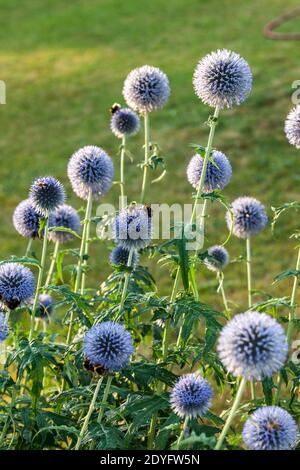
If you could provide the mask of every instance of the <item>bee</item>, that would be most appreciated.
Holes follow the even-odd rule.
[[[111,114],[113,114],[120,110],[121,108],[120,104],[116,103],[115,103],[111,106],[110,110]]]
[[[153,210],[152,212],[151,205],[149,204],[144,204],[144,207],[147,213],[149,218],[153,217],[152,216]]]
[[[13,310],[17,308],[20,304],[21,303],[19,299],[14,298],[10,300],[4,300],[2,296],[0,296],[0,301],[1,301],[11,310]]]
[[[83,365],[86,370],[92,372],[92,373],[96,373],[101,376],[102,374],[103,376],[106,371],[106,370],[103,366],[99,365],[94,365],[87,359],[85,359]]]
[[[277,422],[273,421],[269,421],[267,424],[267,428],[271,430],[276,430],[280,429],[280,425]]]
[[[42,181],[38,181],[37,184],[40,188],[45,189],[48,187],[48,184]]]

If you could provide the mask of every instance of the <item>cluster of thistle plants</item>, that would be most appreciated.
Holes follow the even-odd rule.
[[[297,279],[300,274],[300,247],[295,267],[276,276],[275,283],[287,278],[293,279],[291,297],[274,297],[270,295],[255,301],[252,279],[252,243],[269,224],[265,207],[251,195],[240,195],[230,203],[221,191],[229,184],[234,170],[227,155],[212,146],[219,118],[225,116],[226,109],[242,104],[251,92],[253,75],[247,62],[236,53],[220,49],[204,57],[197,65],[193,79],[195,92],[202,102],[214,110],[207,122],[209,134],[206,145],[195,145],[195,154],[187,166],[187,180],[195,190],[190,223],[182,222],[179,236],[163,242],[153,239],[153,214],[147,192],[151,172],[161,168],[161,174],[153,180],[157,185],[166,174],[165,163],[150,133],[150,119],[168,102],[170,87],[167,76],[160,69],[147,65],[133,70],[125,80],[123,93],[128,109],[116,104],[111,107],[111,131],[121,142],[118,158],[113,160],[104,149],[90,145],[77,150],[70,158],[67,171],[72,190],[86,206],[82,221],[77,210],[65,203],[65,191],[61,183],[52,176],[39,177],[33,181],[27,198],[18,205],[13,215],[13,226],[29,242],[23,257],[13,257],[0,263],[0,340],[1,344],[0,401],[0,449],[150,449],[217,449],[284,450],[298,448],[300,366],[292,357],[291,344],[297,333],[296,304]],[[224,272],[230,269],[229,249],[231,237],[241,238],[245,271],[245,307],[241,310],[227,298]],[[188,250],[188,234],[203,229],[209,222],[209,204],[212,200],[227,211],[224,218],[225,244],[217,245],[204,241],[204,246]],[[91,235],[97,223],[113,228],[115,247],[108,242],[107,259],[111,265],[111,275],[96,289],[89,287],[89,278],[101,270],[101,261],[89,257],[90,243],[107,243]],[[129,154],[129,139],[144,127],[144,159],[141,165],[141,192],[139,200],[131,202],[130,185],[126,179],[126,158]],[[95,203],[111,190],[115,173],[119,174],[114,188],[120,188],[120,209],[106,218],[95,217]],[[161,296],[157,285],[147,267],[147,257],[168,266],[173,285],[170,296]],[[224,305],[223,312],[203,302],[199,293],[205,268],[216,274],[216,298],[220,295]],[[300,106],[287,116],[285,131],[291,144],[300,149]],[[300,203],[293,202],[274,209],[273,230],[283,212],[300,208]],[[299,243],[299,232],[291,236]],[[41,256],[35,255],[41,245]]]

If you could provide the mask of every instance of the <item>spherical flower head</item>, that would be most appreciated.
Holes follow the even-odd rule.
[[[43,215],[47,215],[49,212],[53,211],[60,205],[64,203],[65,197],[64,189],[61,183],[56,179],[50,176],[38,178],[32,183],[29,194],[31,202],[35,209]]]
[[[138,132],[140,124],[140,120],[137,114],[133,111],[128,108],[121,108],[113,112],[111,120],[111,129],[113,133],[119,138],[123,138],[124,136],[128,136],[136,134]]]
[[[188,374],[183,376],[177,381],[172,390],[170,400],[173,411],[178,415],[183,418],[187,417],[192,418],[202,416],[206,413],[211,403],[212,395],[212,390],[209,384],[202,376],[194,374]]]
[[[76,195],[82,199],[87,200],[91,189],[93,197],[96,200],[108,192],[111,187],[114,173],[114,168],[112,160],[102,148],[95,146],[85,146],[73,154],[68,163],[68,176],[72,186],[72,188]]]
[[[49,215],[49,228],[60,227],[64,227],[71,230],[76,233],[80,233],[81,226],[80,223],[80,218],[76,210],[72,207],[68,205],[62,205]],[[54,230],[49,232],[49,239],[55,242],[63,243],[71,240],[75,237],[71,232],[57,231]]]
[[[250,450],[290,450],[296,445],[299,435],[296,422],[287,411],[277,406],[264,406],[256,410],[245,423],[242,434],[245,445]]]
[[[268,221],[268,218],[266,214],[265,208],[257,199],[250,197],[238,197],[231,205],[232,215],[229,210],[226,215],[226,219],[228,227],[230,230],[232,225],[233,234],[239,238],[244,239],[257,234],[265,227]]]
[[[128,251],[131,249],[138,250],[143,248],[150,244],[151,240],[151,233],[152,227],[151,218],[145,206],[133,204],[120,211],[119,215],[115,219],[114,225],[115,239],[120,246]]]
[[[30,269],[18,263],[8,263],[10,262],[0,265],[0,301],[5,305],[12,310],[18,307],[22,302],[30,299],[34,293],[35,285],[34,277]]]
[[[40,219],[41,219],[41,214],[36,210],[32,204],[30,199],[27,199],[19,203],[14,212],[13,217],[13,224],[18,233],[24,237],[30,238],[34,238],[38,236]]]
[[[300,149],[300,105],[298,105],[291,110],[287,116],[285,123],[285,128],[284,128],[286,136],[290,144],[294,146],[298,149]]]
[[[8,324],[6,320],[6,317],[4,312],[0,311],[0,343],[6,340],[9,334],[9,329]]]
[[[207,167],[205,177],[204,188],[204,192],[209,192],[215,190],[222,190],[229,182],[231,178],[232,174],[232,168],[230,163],[228,159],[222,152],[218,151],[213,151],[212,156],[212,161],[209,161]],[[202,173],[203,165],[203,158],[199,154],[195,154],[190,161],[187,168],[187,176],[188,180],[192,186],[196,189],[198,189],[200,178]]]
[[[49,319],[49,318],[53,312],[53,298],[48,294],[40,294],[39,297],[38,309],[36,313],[36,316],[41,318],[45,320]]]
[[[141,113],[151,112],[164,106],[170,95],[170,88],[167,76],[158,68],[149,65],[145,65],[131,71],[124,82],[123,95],[129,107]]]
[[[117,247],[114,247],[110,255],[110,260],[111,264],[119,266],[120,265],[127,265],[129,255],[129,251],[126,249],[120,246],[115,246]],[[137,266],[139,261],[139,255],[137,251],[133,251],[131,266]]]
[[[228,252],[223,246],[215,245],[208,249],[208,253],[209,257],[205,259],[205,263],[207,267],[209,270],[218,272],[223,270],[229,262],[229,256]]]
[[[252,75],[251,70],[247,62],[238,54],[229,50],[223,49],[210,53],[200,60],[195,70],[193,78],[193,83],[196,94],[204,103],[212,107],[218,107],[221,109],[230,108],[234,105],[239,105],[247,98],[251,91],[252,85]]]
[[[221,360],[226,369],[235,376],[239,377],[241,376],[248,380],[256,379],[261,380],[266,377],[270,377],[274,373],[279,371],[283,366],[286,360],[288,352],[288,346],[286,337],[283,329],[279,323],[270,316],[266,314],[253,311],[249,311],[245,313],[236,315],[225,326],[222,330],[218,342],[218,352]]]
[[[100,366],[109,371],[117,371],[124,367],[128,362],[130,357],[134,351],[132,338],[129,332],[126,331],[123,326],[112,321],[94,325],[85,335],[83,351],[88,361],[95,366]]]

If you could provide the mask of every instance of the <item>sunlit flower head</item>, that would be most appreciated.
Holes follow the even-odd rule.
[[[143,248],[150,244],[151,240],[152,223],[147,210],[143,205],[132,204],[120,211],[120,212],[116,218],[114,224],[115,239],[119,246],[120,246],[128,251],[131,249],[138,250]]]
[[[193,374],[188,374],[183,376],[177,381],[172,390],[170,400],[173,411],[182,418],[188,417],[190,418],[202,416],[205,414],[210,406],[212,397],[212,390],[210,385],[204,378],[199,375]]]
[[[230,163],[228,159],[222,152],[214,150],[212,154],[212,160],[208,162],[205,175],[204,186],[204,192],[209,192],[215,190],[222,190],[229,182],[231,178],[232,174],[232,168]],[[187,168],[187,176],[188,180],[192,186],[196,189],[198,189],[200,178],[202,173],[203,165],[203,158],[199,154],[195,154],[190,161]]]
[[[233,234],[239,238],[244,239],[257,234],[263,230],[268,221],[265,208],[257,199],[250,197],[238,197],[231,205],[231,214],[229,210],[226,215],[226,219],[229,230],[232,225]]]
[[[205,259],[205,263],[208,269],[212,271],[222,271],[226,266],[229,262],[229,256],[228,252],[223,246],[215,245],[208,249],[208,253],[209,257]]]
[[[139,130],[140,122],[139,116],[133,111],[128,108],[120,108],[113,111],[111,119],[111,124],[110,122],[112,132],[119,138],[136,134]]]
[[[35,282],[34,277],[30,269],[18,263],[12,263],[8,262],[0,265],[0,301],[5,305],[12,310],[18,307],[20,303],[29,300],[33,296],[35,288]]]
[[[64,204],[65,205],[60,206],[53,212],[49,216],[49,228],[60,227],[64,227],[71,230],[76,233],[80,233],[81,226],[80,223],[80,218],[76,210],[72,207]],[[50,230],[49,235],[49,239],[54,242],[58,242],[62,243],[67,242],[74,239],[75,235],[70,232]]]
[[[34,238],[38,236],[40,219],[41,219],[41,215],[35,208],[32,204],[30,199],[26,199],[19,203],[14,212],[13,217],[13,222],[14,226],[18,233],[24,237],[30,238]]]
[[[31,203],[37,211],[44,215],[46,215],[52,211],[53,211],[59,206],[64,203],[65,198],[65,194],[64,189],[61,183],[56,179],[50,176],[38,178],[32,183],[30,190],[30,194],[29,195]]]

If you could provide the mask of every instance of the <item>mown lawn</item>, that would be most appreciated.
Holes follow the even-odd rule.
[[[230,157],[234,171],[233,180],[224,193],[231,199],[243,194],[260,198],[269,208],[299,198],[299,152],[288,145],[283,132],[283,122],[291,104],[292,82],[300,77],[299,42],[275,42],[265,39],[261,32],[265,22],[299,3],[291,0],[243,0],[173,0],[169,1],[111,0],[39,0],[0,0],[0,51],[1,79],[7,83],[7,104],[0,107],[1,130],[0,147],[0,202],[1,210],[0,241],[1,259],[13,254],[22,254],[26,244],[14,231],[10,217],[17,203],[26,196],[31,180],[38,175],[52,174],[65,183],[70,203],[80,208],[81,203],[71,192],[66,173],[67,160],[74,150],[86,144],[102,145],[117,161],[118,141],[110,134],[108,109],[114,101],[122,101],[121,91],[124,78],[131,69],[146,63],[160,67],[168,74],[172,88],[172,96],[165,109],[150,116],[153,140],[158,141],[168,162],[168,174],[160,186],[152,187],[148,198],[149,202],[190,202],[191,189],[186,180],[185,170],[192,153],[189,143],[195,142],[205,145],[207,134],[206,121],[209,111],[194,95],[191,82],[193,70],[198,60],[209,51],[225,47],[235,50],[247,59],[253,70],[254,86],[252,95],[242,107],[223,113],[214,144]],[[296,213],[291,213],[282,220],[273,239],[269,228],[254,243],[254,284],[257,289],[267,290],[275,274],[294,264],[293,242],[287,239],[293,228],[297,227]],[[142,135],[132,140],[131,147],[135,162],[126,169],[130,199],[138,198],[142,176],[136,165],[142,158]],[[233,300],[245,305],[244,284],[244,267],[240,262],[227,269],[227,288]],[[94,284],[103,280],[108,272],[108,248],[98,241],[92,248],[94,270],[91,274]],[[222,242],[226,236],[223,210],[218,207],[211,209],[207,244]],[[167,271],[152,262],[152,270],[162,292],[166,294],[169,283]],[[213,276],[205,272],[204,297],[215,305]],[[232,239],[229,248],[233,260],[243,252],[243,243]],[[119,188],[115,187],[104,201],[116,200]],[[300,30],[300,20],[295,19],[289,26],[295,31]],[[280,295],[289,292],[290,282],[280,287]]]

